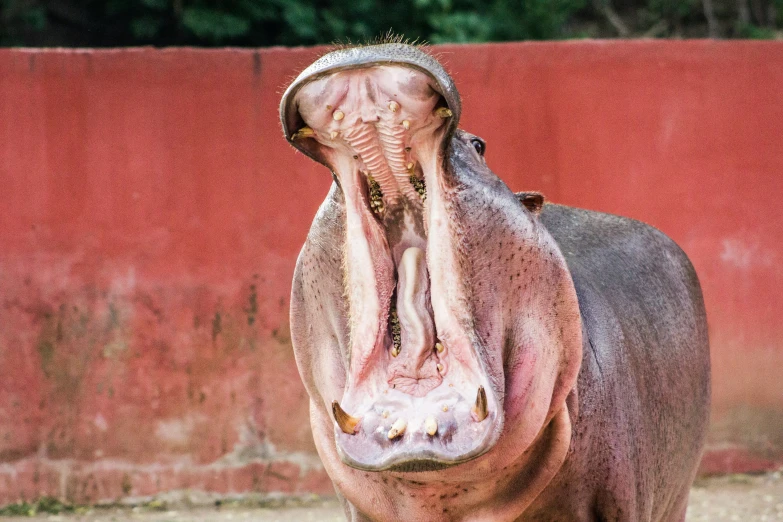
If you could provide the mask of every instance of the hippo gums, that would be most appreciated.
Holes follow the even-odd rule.
[[[454,82],[437,60],[419,47],[395,41],[338,49],[318,59],[297,77],[283,95],[280,112],[286,138],[299,150],[329,168],[335,181],[317,214],[297,262],[291,298],[292,336],[298,368],[310,398],[310,420],[317,450],[351,521],[503,521],[526,520],[579,521],[682,521],[705,438],[709,406],[709,356],[705,313],[697,276],[683,252],[658,230],[630,219],[547,203],[536,193],[515,194],[486,166],[483,139],[457,128],[462,106]]]

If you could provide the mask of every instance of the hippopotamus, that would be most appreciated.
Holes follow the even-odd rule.
[[[550,203],[536,192],[515,193],[487,167],[484,140],[458,127],[462,105],[453,79],[427,49],[397,41],[333,49],[306,68],[288,87],[281,99],[280,114],[285,137],[296,149],[328,168],[334,180],[314,219],[295,267],[290,306],[292,341],[298,369],[310,399],[310,422],[317,451],[350,520],[396,521],[683,521],[706,434],[710,396],[710,365],[705,311],[697,275],[683,251],[659,230],[632,219]]]

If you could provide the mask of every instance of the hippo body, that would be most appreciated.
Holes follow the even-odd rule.
[[[304,71],[282,96],[281,117],[286,137],[296,148],[329,168],[335,181],[316,216],[296,266],[291,299],[292,340],[300,373],[311,400],[311,424],[317,450],[351,520],[404,521],[488,520],[565,520],[682,521],[705,437],[709,405],[709,359],[704,308],[696,275],[683,252],[659,231],[631,219],[550,204],[533,194],[516,195],[485,165],[483,140],[456,127],[461,107],[453,81],[433,58],[412,46],[393,42],[330,52]]]
[[[528,520],[684,520],[689,490],[696,472],[707,429],[710,394],[710,369],[706,318],[698,279],[687,257],[677,245],[657,229],[632,219],[563,206],[546,204],[539,218],[562,250],[576,287],[583,324],[583,358],[577,386],[578,411],[571,411],[574,426],[570,453],[559,473],[523,519]]]

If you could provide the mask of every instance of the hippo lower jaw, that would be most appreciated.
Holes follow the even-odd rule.
[[[430,378],[420,387],[415,384],[399,385],[406,380],[416,380],[399,372],[408,365],[415,365],[417,357],[404,342],[395,357],[393,342],[375,360],[376,364],[361,378],[355,378],[353,372],[349,372],[349,382],[341,399],[332,403],[336,446],[341,460],[349,466],[364,470],[424,471],[455,465],[478,457],[493,447],[502,431],[503,410],[486,376],[480,369],[477,358],[465,363],[449,355],[450,351],[475,354],[473,346],[468,343],[437,344],[432,353],[430,362],[438,373],[437,379]]]
[[[353,433],[345,433],[344,425],[335,421],[335,439],[341,460],[352,467],[364,470],[422,471],[439,469],[468,461],[481,455],[493,447],[502,429],[502,410],[487,411],[487,399],[483,387],[479,388],[476,399],[470,401],[443,380],[443,384],[422,397],[414,397],[392,389],[373,402],[369,396],[371,404],[363,410]]]
[[[342,189],[345,202],[346,227],[344,269],[350,321],[350,345],[346,386],[342,397],[332,397],[336,446],[343,462],[361,470],[428,469],[459,464],[485,453],[496,443],[503,427],[502,385],[491,382],[482,354],[502,352],[500,347],[483,347],[472,329],[470,313],[458,291],[460,282],[443,257],[453,245],[443,243],[445,218],[442,143],[452,114],[431,78],[422,71],[395,65],[370,66],[333,72],[303,85],[294,98],[300,127],[292,139],[308,141],[329,164]]]

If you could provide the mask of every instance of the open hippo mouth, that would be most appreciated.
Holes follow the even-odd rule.
[[[364,470],[427,470],[460,463],[481,455],[495,444],[503,428],[502,379],[489,379],[487,349],[473,327],[471,304],[460,278],[457,234],[448,218],[450,183],[446,154],[459,118],[460,100],[451,80],[435,59],[409,46],[386,44],[371,52],[348,49],[328,54],[304,71],[285,93],[280,111],[287,137],[297,148],[329,167],[341,189],[345,207],[343,274],[350,340],[345,350],[346,383],[342,397],[323,397],[331,403],[337,449],[345,464]]]

